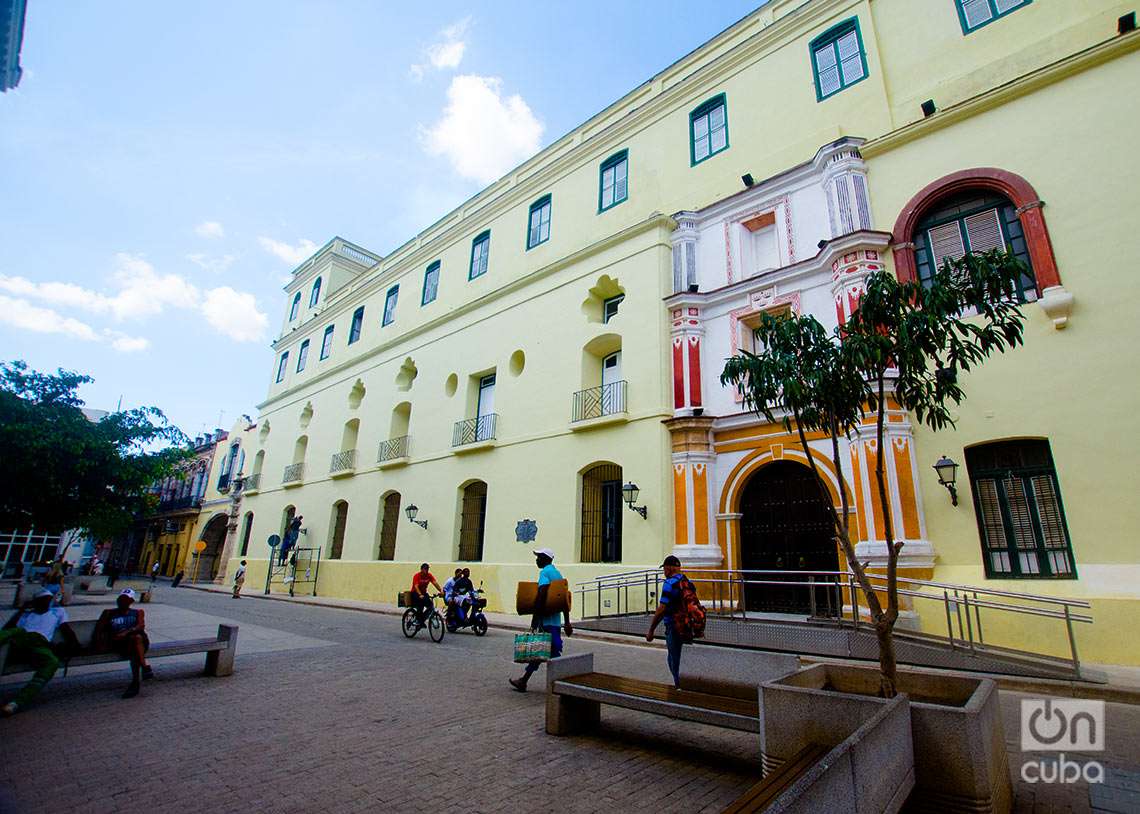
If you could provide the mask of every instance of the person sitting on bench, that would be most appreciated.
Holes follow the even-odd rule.
[[[0,708],[0,715],[10,716],[30,703],[52,677],[58,668],[60,661],[50,645],[57,630],[63,633],[69,647],[77,650],[79,645],[74,633],[67,624],[68,618],[66,610],[58,606],[53,606],[54,594],[45,588],[37,593],[30,604],[8,621],[0,632],[0,646],[10,642],[15,655],[31,662],[36,669],[32,678],[17,694],[12,701]]]
[[[153,672],[144,655],[149,647],[149,639],[145,631],[145,620],[144,611],[132,607],[137,597],[132,589],[126,588],[117,597],[115,608],[103,611],[96,625],[95,641],[100,649],[117,653],[130,661],[132,680],[122,697],[126,699],[138,696],[140,687],[140,672],[142,680],[153,678]]]

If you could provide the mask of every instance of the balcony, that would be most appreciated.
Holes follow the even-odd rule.
[[[302,483],[304,475],[304,462],[295,463],[285,467],[282,479],[283,486],[298,486]]]
[[[244,494],[250,494],[258,492],[260,487],[261,473],[253,473],[245,478],[244,487]]]
[[[497,435],[497,414],[491,413],[463,421],[458,422],[454,425],[452,445],[454,452],[460,452],[473,451],[493,446]]]
[[[343,450],[333,455],[330,464],[329,474],[334,478],[350,476],[355,473],[357,449],[351,449],[349,450]]]
[[[574,430],[584,429],[607,424],[624,422],[628,420],[627,404],[627,382],[623,380],[580,391],[573,394],[571,423]]]
[[[380,442],[377,461],[381,469],[406,464],[409,458],[410,436],[405,435]]]
[[[185,497],[171,498],[161,500],[157,508],[161,512],[182,510],[201,507],[202,498],[195,496],[183,496]]]

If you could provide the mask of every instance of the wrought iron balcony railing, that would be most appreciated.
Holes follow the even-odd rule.
[[[333,455],[330,464],[330,474],[344,473],[353,470],[356,464],[356,449],[344,450]]]
[[[285,467],[282,479],[282,483],[290,483],[302,481],[304,474],[304,462],[295,463]]]
[[[186,496],[161,500],[158,506],[158,511],[169,511],[200,507],[202,501],[200,497],[196,496]]]
[[[385,440],[380,443],[377,461],[381,463],[409,456],[410,436],[404,435],[398,437]]]
[[[253,473],[245,478],[244,489],[247,492],[256,491],[260,488],[261,473]]]
[[[576,392],[573,396],[572,423],[627,412],[627,407],[626,395],[627,391],[627,382],[623,380]]]
[[[491,413],[467,420],[458,422],[454,425],[452,446],[455,447],[480,442],[488,441],[496,439],[497,423],[497,414]]]

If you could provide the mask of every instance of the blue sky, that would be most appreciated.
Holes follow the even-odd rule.
[[[0,98],[0,359],[23,358],[36,369],[74,368],[97,378],[82,393],[92,408],[155,404],[191,436],[250,412],[265,395],[273,363],[269,342],[284,309],[283,285],[291,268],[336,234],[384,255],[509,169],[758,6],[759,0],[654,3],[630,2],[417,4],[398,2],[222,2],[180,3],[29,0],[19,88]]]

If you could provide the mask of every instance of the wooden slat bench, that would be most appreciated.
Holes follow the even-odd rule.
[[[152,643],[147,653],[147,660],[187,654],[206,653],[205,674],[212,676],[227,676],[232,674],[236,652],[238,626],[220,624],[216,637],[187,640]],[[96,625],[96,620],[74,622],[70,625],[84,650],[64,662],[64,668],[127,661],[116,652],[91,653],[90,649]],[[34,669],[30,665],[16,662],[10,663],[8,657],[10,645],[0,646],[0,675],[30,672]],[[65,641],[58,632],[52,644],[61,644]]]
[[[830,751],[826,746],[810,744],[776,769],[767,774],[763,779],[748,789],[743,794],[724,809],[722,814],[748,814],[765,811],[786,790],[800,777],[811,768],[825,755]]]

